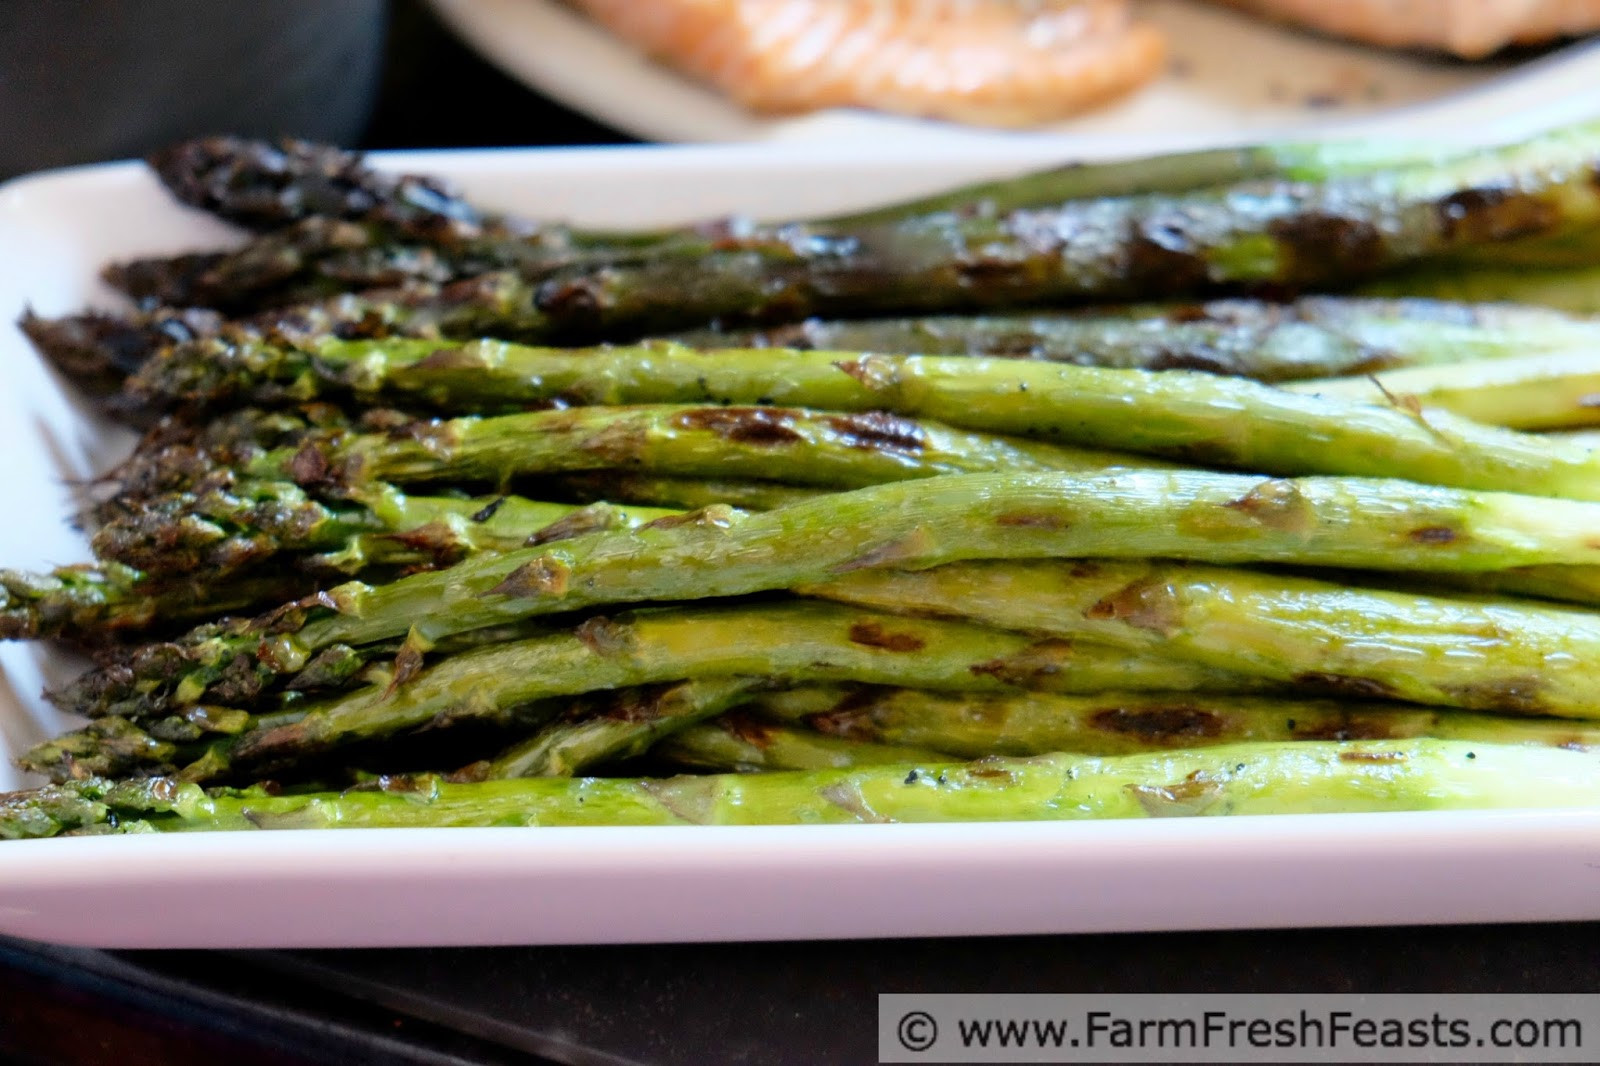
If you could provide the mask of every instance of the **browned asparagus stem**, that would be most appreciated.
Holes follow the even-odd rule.
[[[392,175],[366,167],[361,153],[289,138],[267,141],[224,136],[194,139],[170,145],[147,156],[147,162],[178,200],[250,229],[271,230],[314,216],[378,224],[398,236],[426,241],[453,241],[481,233],[486,219],[441,179],[416,175]]]
[[[216,335],[222,327],[222,317],[210,310],[164,308],[151,313],[122,315],[93,311],[54,319],[41,317],[27,310],[18,325],[38,350],[77,387],[95,397],[115,395],[126,376],[137,370],[153,353],[167,346]]]
[[[1387,270],[1521,238],[1560,236],[1600,222],[1600,191],[1590,179],[1600,160],[1600,126],[1561,130],[1528,142],[1437,164],[1313,182],[1250,183],[1176,194],[1075,201],[1045,209],[1021,209],[998,217],[939,215],[842,228],[790,225],[698,233],[622,249],[530,250],[526,239],[469,242],[467,249],[384,245],[363,224],[307,218],[282,242],[269,241],[248,255],[242,271],[213,262],[198,273],[248,277],[257,292],[209,285],[208,302],[238,308],[268,306],[359,277],[370,286],[403,277],[446,280],[507,268],[538,284],[519,317],[522,335],[572,343],[699,327],[722,320],[782,321],[813,314],[927,313],[1171,297],[1238,288],[1310,289],[1353,285]],[[354,253],[355,261],[328,270],[320,264],[337,252]]]

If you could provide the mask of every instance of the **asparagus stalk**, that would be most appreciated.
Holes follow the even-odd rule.
[[[1428,592],[1441,588],[1492,597],[1523,596],[1600,608],[1600,572],[1589,567],[1535,566],[1471,574],[1430,575]]]
[[[1404,366],[1447,363],[1592,347],[1600,325],[1539,308],[1415,299],[1389,300],[1320,296],[1283,304],[1233,298],[1191,306],[1151,305],[1062,313],[820,321],[750,330],[710,329],[678,334],[673,339],[697,348],[760,347],[1013,357],[1127,369],[1193,369],[1274,381],[1356,374]],[[234,344],[270,344],[273,337],[314,345],[320,336],[497,337],[511,341],[524,335],[509,320],[530,299],[524,283],[502,273],[443,288],[417,285],[390,293],[345,294],[331,301],[274,312],[226,325],[209,312],[160,310],[117,316],[94,313],[57,319],[26,318],[23,325],[38,348],[75,378],[103,379],[111,390],[163,347],[219,336]]]
[[[1043,693],[961,693],[869,686],[811,687],[751,694],[743,709],[759,720],[801,725],[828,736],[886,746],[905,746],[936,751],[956,758],[1021,757],[1057,752],[1112,756],[1148,751],[1263,742],[1433,738],[1503,744],[1526,744],[1584,750],[1600,747],[1600,728],[1568,720],[1476,714],[1380,702],[1182,693],[1098,693],[1085,696]]]
[[[127,376],[143,365],[154,352],[170,345],[192,342],[218,334],[222,329],[222,318],[210,310],[162,308],[156,311],[122,315],[92,311],[56,319],[44,318],[26,309],[18,325],[34,346],[75,386],[96,397],[113,397],[120,389]]]
[[[377,670],[368,686],[295,711],[293,721],[266,717],[182,773],[198,780],[212,780],[237,768],[268,772],[306,757],[427,726],[508,719],[518,708],[556,698],[610,689],[733,676],[914,684],[920,687],[1001,690],[1016,687],[1085,692],[1106,688],[1172,690],[1207,688],[1250,691],[1259,683],[1203,667],[1070,641],[1046,640],[955,622],[911,620],[829,604],[794,602],[640,612],[614,619],[594,618],[574,630],[463,651],[417,672],[421,655],[397,656],[399,673]],[[39,772],[55,772],[53,748],[24,757],[24,765]]]
[[[767,481],[733,481],[725,479],[695,479],[636,474],[619,471],[598,471],[550,478],[547,482],[560,496],[584,500],[687,510],[695,510],[717,505],[725,505],[748,510],[770,510],[813,498],[829,490]]]
[[[1574,128],[1501,150],[1482,152],[1454,162],[1315,183],[1245,184],[1185,194],[1078,201],[1050,210],[1022,210],[998,218],[926,216],[900,223],[818,232],[797,229],[758,251],[715,252],[693,258],[694,292],[684,291],[685,257],[653,256],[632,264],[556,274],[541,284],[536,307],[567,338],[686,328],[721,319],[961,310],[1089,300],[1163,298],[1226,286],[1281,285],[1306,288],[1346,283],[1456,249],[1539,235],[1556,235],[1600,221],[1600,192],[1591,179],[1600,151],[1600,129]]]
[[[174,500],[169,514],[146,513],[112,522],[95,535],[100,564],[63,567],[45,574],[0,570],[0,640],[60,638],[88,645],[228,614],[252,614],[314,593],[329,575],[360,575],[377,582],[390,573],[441,567],[482,551],[505,551],[608,530],[631,529],[680,512],[600,503],[584,506],[539,503],[514,497],[463,499],[406,496],[391,486],[368,486],[362,494],[374,507],[358,517],[334,513],[312,501],[290,511],[275,509],[276,523],[229,529],[217,524],[215,493],[192,501]],[[262,510],[257,503],[241,503],[238,521],[255,520]],[[270,573],[264,564],[284,553],[294,553],[287,570],[281,560]]]
[[[0,569],[0,641],[55,638],[97,646],[130,634],[158,628],[169,628],[231,613],[255,613],[268,606],[312,593],[316,583],[304,574],[270,574],[218,583],[207,576],[168,576],[155,579],[118,563],[104,563],[63,567],[42,575]]]
[[[958,564],[919,572],[865,571],[797,589],[800,593],[882,610],[962,618],[996,626],[1073,637],[1189,660],[1243,675],[1294,684],[1321,683],[1352,695],[1493,712],[1600,719],[1600,617],[1591,612],[1510,602],[1491,603],[1363,589],[1298,577],[1224,568],[1156,563],[991,562]]]
[[[673,339],[697,348],[772,347],[812,350],[1017,357],[1119,369],[1191,369],[1274,382],[1362,374],[1408,366],[1426,366],[1554,352],[1589,351],[1600,341],[1600,323],[1540,308],[1413,299],[1385,300],[1319,296],[1284,304],[1238,299],[1175,307],[1162,305],[1034,315],[807,321],[791,325],[752,330],[705,330],[676,335]]]
[[[489,315],[499,331],[546,339],[574,328],[570,313],[552,316],[544,309],[540,281],[560,272],[614,269],[656,260],[691,272],[703,258],[736,251],[759,261],[771,255],[788,262],[814,238],[797,239],[783,228],[763,232],[734,221],[654,235],[581,235],[557,226],[499,222],[477,235],[437,242],[400,237],[381,224],[311,216],[255,238],[233,251],[136,260],[111,265],[103,272],[106,281],[144,305],[201,306],[269,320],[300,305],[321,303],[341,294],[379,290],[381,304],[390,302],[387,289],[401,293],[390,324],[409,330],[451,323],[469,335],[466,323]]]
[[[245,468],[250,477],[353,487],[369,481],[507,484],[512,478],[576,471],[620,469],[644,471],[674,477],[757,478],[830,487],[855,488],[891,481],[981,471],[1096,471],[1115,467],[1152,465],[1135,457],[962,431],[881,413],[825,413],[792,408],[654,405],[635,407],[589,407],[417,424],[404,434],[342,435],[268,453]]]
[[[1499,301],[1551,308],[1575,314],[1600,314],[1600,266],[1540,269],[1526,266],[1500,267],[1482,265],[1463,270],[1460,266],[1424,267],[1363,284],[1360,289],[1363,294],[1380,297],[1420,297],[1464,301]]]
[[[86,675],[53,696],[61,707],[80,713],[156,713],[172,702],[249,703],[335,649],[358,661],[362,644],[399,637],[414,625],[429,640],[551,613],[605,605],[732,596],[820,582],[844,573],[874,568],[915,569],[971,559],[1182,558],[1219,563],[1278,562],[1292,565],[1429,572],[1480,571],[1541,564],[1592,565],[1600,560],[1600,514],[1591,504],[1432,488],[1403,482],[1324,478],[1283,481],[1186,471],[1127,471],[1100,475],[953,475],[829,495],[769,512],[739,515],[717,507],[665,524],[466,560],[447,571],[414,575],[381,587],[347,583],[313,602],[291,605],[251,625],[205,629]]]
[[[960,740],[941,746],[940,719],[898,732],[932,734],[932,747],[919,747],[907,742],[885,743],[871,738],[882,731],[869,728],[838,735],[787,726],[739,710],[673,733],[657,743],[652,753],[680,766],[701,771],[748,773],[857,768],[967,758],[1050,756],[1062,751],[1096,754],[1054,743],[1048,721],[1031,734],[998,736],[1000,747],[967,755],[952,749],[966,746]],[[1572,749],[1575,735],[1570,723],[1540,721],[1516,722],[1488,715],[1394,713],[1398,721],[1383,712],[1346,711],[1344,731],[1362,739],[1378,737],[1440,737],[1481,744],[1529,744]],[[1227,743],[1265,743],[1265,737],[1244,741],[1204,737],[1197,743],[1176,747],[1212,747]],[[1591,745],[1600,735],[1596,730],[1579,730]],[[960,706],[959,698],[925,694]],[[1269,712],[1271,719],[1282,722],[1282,707]],[[1120,758],[1128,758],[1140,751],[1137,747]]]
[[[1061,755],[1025,760],[987,759],[965,765],[929,763],[789,774],[730,775],[653,779],[520,779],[454,784],[431,777],[390,779],[344,793],[271,796],[256,790],[212,792],[164,778],[114,784],[99,779],[0,798],[0,837],[21,838],[89,831],[572,825],[643,825],[1006,821],[1458,809],[1591,807],[1600,802],[1600,781],[1593,754],[1556,749],[1421,739],[1414,740],[1238,745],[1107,758]]]
[[[293,483],[227,480],[201,486],[199,491],[177,493],[147,501],[108,522],[92,538],[96,556],[156,575],[190,573],[200,569],[221,577],[259,563],[283,550],[334,551],[383,531],[371,513],[360,509],[334,509],[313,500]]]
[[[96,720],[81,730],[70,732],[39,745],[25,753],[17,763],[31,772],[41,772],[57,783],[100,778],[149,777],[170,775],[200,754],[194,750],[180,752],[179,744],[158,739],[128,720],[114,716]]]
[[[366,167],[360,154],[289,139],[270,142],[225,138],[208,138],[175,144],[147,159],[166,186],[181,201],[248,228],[269,232],[240,252],[210,257],[142,260],[114,270],[111,279],[137,298],[170,303],[206,302],[224,306],[248,305],[327,282],[362,288],[415,279],[451,280],[473,276],[493,267],[512,266],[534,275],[574,261],[612,261],[658,247],[684,246],[702,252],[733,239],[749,225],[736,219],[710,226],[646,233],[587,233],[480,212],[440,180],[419,175],[391,175]]]
[[[1152,655],[1134,656],[1090,644],[1045,640],[954,622],[911,620],[830,605],[799,603],[667,610],[588,622],[571,633],[462,653],[445,659],[399,686],[382,677],[370,687],[309,708],[297,721],[241,734],[231,753],[234,766],[271,765],[425,725],[503,716],[520,706],[557,696],[690,679],[742,676],[887,682],[900,677],[921,687],[990,690],[1021,687],[1083,692],[1106,688],[1247,690],[1259,686],[1245,678]]]
[[[203,137],[173,144],[148,155],[147,163],[173,196],[182,202],[249,229],[270,231],[314,216],[375,223],[407,238],[446,242],[478,234],[487,223],[484,216],[439,179],[416,175],[392,175],[366,167],[361,154],[288,137],[272,141],[228,137]]]
[[[1581,127],[1441,165],[1390,171],[1321,183],[1244,184],[1184,194],[1078,201],[1050,210],[1022,210],[997,218],[928,216],[898,224],[857,227],[791,241],[792,255],[733,253],[708,255],[696,261],[696,301],[682,299],[680,266],[662,257],[620,269],[557,275],[544,284],[538,307],[573,334],[608,336],[643,330],[657,331],[737,318],[971,310],[1069,301],[1160,298],[1231,285],[1283,285],[1306,288],[1349,283],[1394,267],[1463,248],[1584,227],[1600,218],[1600,193],[1591,180],[1596,154],[1597,129]]]
[[[412,241],[412,247],[386,255],[391,271],[424,273],[430,247],[452,250],[468,261],[443,270],[446,276],[461,276],[473,261],[527,265],[562,261],[554,256],[568,249],[599,246],[619,254],[698,234],[590,235],[484,216],[438,180],[414,175],[391,176],[367,168],[358,154],[291,140],[272,142],[209,138],[177,144],[149,157],[150,164],[172,193],[184,202],[255,230],[273,230],[308,223],[325,227],[331,221],[363,224],[366,245]],[[1183,191],[1220,183],[1269,178],[1285,181],[1313,181],[1448,158],[1438,149],[1418,151],[1414,146],[1369,142],[1340,145],[1289,145],[1217,150],[1088,167],[1079,166],[970,188],[932,201],[905,205],[833,222],[834,226],[905,221],[922,214],[948,210],[955,196],[992,214],[1088,197]],[[176,281],[193,270],[161,270],[153,260],[129,273],[147,280],[134,295],[206,295],[155,282],[164,272]],[[248,259],[257,264],[317,258],[313,247],[294,256],[255,249]],[[237,299],[241,288],[217,278],[210,284],[212,298]],[[736,233],[743,224],[731,223],[724,228]],[[332,239],[329,251],[340,251],[340,242]]]
[[[1263,144],[1191,151],[1108,162],[1077,162],[1012,178],[964,186],[945,192],[827,220],[828,224],[846,226],[880,223],[913,216],[947,212],[991,215],[1085,199],[1184,192],[1251,181],[1316,182],[1395,168],[1443,164],[1464,154],[1460,147],[1404,141],[1374,140]]]
[[[843,228],[788,226],[665,241],[628,258],[601,251],[592,262],[549,272],[550,257],[535,255],[532,266],[499,259],[506,242],[452,258],[433,248],[375,249],[369,234],[318,234],[300,243],[318,251],[348,243],[357,262],[340,270],[317,269],[325,283],[391,283],[409,276],[442,281],[509,266],[538,283],[532,302],[515,314],[518,335],[568,343],[690,328],[721,320],[973,310],[1071,302],[1160,298],[1240,286],[1320,287],[1353,283],[1393,268],[1466,248],[1526,237],[1556,236],[1600,221],[1600,192],[1590,179],[1600,153],[1600,129],[1579,126],[1517,145],[1437,164],[1314,182],[1243,183],[1195,192],[1075,201],[1050,209],[1025,209],[994,217],[939,214]],[[290,283],[305,270],[305,251],[274,247],[257,253],[275,300],[307,296],[308,285]],[[205,289],[223,267],[213,261],[193,272],[203,284],[186,292],[143,291],[168,303],[221,302],[225,294]],[[361,259],[377,252],[378,266]]]
[[[1600,365],[1595,358],[1596,347],[1561,353],[1528,356],[1442,367],[1420,367],[1390,371],[1380,374],[1290,383],[1284,387],[1306,394],[1371,402],[1395,401],[1407,407],[1445,410],[1481,423],[1521,430],[1567,429],[1600,424]]]
[[[463,328],[475,317],[502,307],[494,277],[444,288],[416,283],[401,288],[340,294],[324,301],[276,309],[244,319],[229,320],[209,309],[162,306],[114,314],[95,310],[51,319],[26,312],[19,324],[37,350],[76,384],[97,398],[114,398],[127,378],[162,349],[176,345],[214,343],[220,339],[232,344],[310,343],[321,337],[438,336],[441,323]],[[137,408],[111,403],[110,410],[126,418],[139,414]]]
[[[162,720],[140,723],[114,716],[94,720],[80,730],[68,732],[32,748],[17,761],[22,768],[60,782],[92,779],[163,776],[177,773],[181,768],[205,761],[213,748],[225,754],[226,740],[260,721],[244,712],[233,709],[200,706]],[[274,721],[294,720],[291,714],[277,716]]]
[[[198,306],[238,316],[331,298],[344,289],[396,287],[414,281],[449,281],[454,267],[437,249],[424,245],[386,243],[379,228],[339,219],[310,216],[276,232],[266,233],[231,251],[188,253],[173,257],[142,258],[103,266],[101,279],[141,305],[179,307]]]
[[[270,230],[314,215],[383,223],[421,239],[449,238],[462,225],[482,225],[484,216],[439,179],[415,175],[393,175],[368,167],[361,153],[287,137],[271,141],[229,137],[208,137],[179,142],[151,154],[146,160],[170,192],[181,201],[249,229]],[[992,210],[1007,210],[1076,199],[1158,192],[1176,192],[1247,180],[1313,181],[1395,167],[1442,163],[1464,154],[1457,146],[1371,139],[1254,145],[1194,151],[1112,162],[1074,163],[1020,177],[968,185],[946,193],[835,220],[839,222],[876,221],[982,206]]]
[[[335,302],[340,318],[363,323],[370,317],[356,309],[368,304],[393,328],[412,330],[452,319],[458,310],[467,320],[494,313],[507,329],[528,330],[541,337],[551,332],[552,322],[536,305],[537,278],[590,260],[607,262],[606,251],[581,252],[571,247],[563,231],[546,227],[531,234],[447,244],[394,243],[382,227],[312,216],[285,229],[261,235],[234,251],[127,261],[104,268],[103,279],[143,305],[204,306],[256,321],[274,322],[285,311],[293,318],[301,307]],[[356,296],[340,302],[342,294],[376,292],[376,297]],[[694,255],[684,253],[679,260],[692,266]],[[632,257],[634,253],[619,249],[614,255]]]
[[[244,481],[161,497],[103,526],[92,539],[96,555],[157,575],[203,572],[213,581],[290,552],[301,569],[316,574],[356,574],[373,567],[430,567],[450,564],[482,551],[500,552],[606,529],[632,529],[679,512],[652,508],[620,508],[603,502],[588,506],[538,502],[515,496],[461,497],[409,495],[392,485],[369,481],[345,491],[357,505],[328,505],[315,500],[290,482]]]
[[[127,460],[100,477],[92,488],[99,499],[88,507],[87,516],[96,526],[139,511],[164,496],[178,492],[202,490],[207,487],[226,488],[238,480],[233,470],[267,451],[301,441],[314,432],[341,429],[378,429],[413,420],[391,411],[373,410],[355,419],[331,405],[314,403],[287,410],[241,409],[199,424],[182,417],[166,417],[151,426]]]
[[[502,264],[549,268],[572,260],[576,249],[595,240],[560,228],[481,213],[440,180],[418,175],[389,175],[366,167],[360,155],[331,147],[286,139],[273,142],[207,137],[177,144],[151,155],[147,160],[172,194],[181,201],[248,228],[268,232],[237,252],[141,260],[111,268],[108,278],[137,299],[174,304],[205,303],[231,307],[250,306],[325,287],[366,288],[419,278],[449,280]],[[615,235],[604,242],[616,254],[657,241],[657,235]]]
[[[1600,728],[1565,719],[1475,714],[1389,702],[1188,693],[1099,693],[1093,694],[944,692],[885,686],[815,686],[773,691],[769,683],[739,678],[624,692],[614,699],[551,723],[493,759],[470,768],[470,777],[571,776],[609,760],[634,758],[650,750],[698,768],[805,769],[815,765],[784,761],[762,763],[762,721],[802,725],[825,735],[881,751],[912,749],[972,759],[995,755],[1022,757],[1059,752],[1099,755],[1265,741],[1435,738],[1546,745],[1585,750],[1600,746]],[[695,726],[737,706],[731,738]],[[745,753],[714,763],[692,759],[685,750]],[[823,751],[848,756],[848,748],[823,747]]]
[[[1545,269],[1588,268],[1600,266],[1600,227],[1589,227],[1552,237],[1543,237],[1507,242],[1493,249],[1471,249],[1462,254],[1460,261],[1472,267],[1484,266],[1502,270],[1509,265]]]
[[[888,411],[974,431],[1015,435],[1281,474],[1336,474],[1403,478],[1426,483],[1600,500],[1600,459],[1585,449],[1481,426],[1442,414],[1292,393],[1257,382],[1183,371],[1149,372],[985,359],[756,350],[709,352],[648,347],[573,352],[481,342],[440,353],[431,341],[324,345],[317,356],[279,349],[240,351],[238,360],[165,358],[147,364],[139,386],[153,395],[214,399],[254,388],[262,377],[305,389],[309,377],[333,378],[362,395],[384,392],[460,408],[546,401],[560,396],[592,403],[788,404],[832,411]]]
[[[1034,692],[1003,693],[943,692],[885,686],[818,686],[772,691],[770,683],[738,678],[627,692],[551,723],[498,756],[463,772],[470,779],[521,776],[571,776],[609,760],[633,758],[650,751],[699,768],[805,769],[815,765],[761,760],[762,721],[802,725],[824,735],[879,750],[919,750],[972,759],[995,755],[1022,757],[1058,752],[1109,755],[1247,742],[1431,737],[1587,749],[1600,746],[1600,729],[1565,719],[1474,714],[1389,702],[1185,693],[1099,693],[1084,696]],[[685,754],[687,750],[723,752],[724,762],[705,762]],[[695,726],[718,715],[731,738]],[[850,749],[825,746],[818,750],[848,756]],[[743,749],[742,759],[727,755]]]
[[[118,314],[88,312],[51,319],[27,313],[20,324],[40,353],[94,395],[114,398],[125,379],[164,348],[186,344],[199,355],[229,345],[313,344],[322,337],[472,337],[492,335],[508,339],[542,336],[543,325],[519,325],[529,314],[534,288],[512,272],[486,272],[445,286],[409,278],[396,287],[389,276],[344,278],[337,285],[361,285],[363,292],[307,293],[310,302],[290,303],[242,318],[226,319],[209,309],[164,306]],[[125,265],[115,279],[146,304],[184,303],[201,297],[191,289],[202,283],[186,274],[183,285],[163,278],[140,280],[137,265]],[[221,267],[214,267],[205,284],[216,287],[243,284],[220,275]],[[126,418],[139,414],[137,405],[110,403],[109,410]]]
[[[819,770],[940,762],[950,757],[932,750],[879,744],[857,739],[836,737],[774,724],[735,711],[709,722],[689,726],[666,737],[654,747],[654,754],[685,768],[723,772],[750,773]]]
[[[595,764],[613,759],[625,759],[643,755],[658,739],[746,702],[772,683],[759,678],[733,677],[691,681],[606,694],[602,700],[580,705],[575,712],[558,718],[492,758],[462,770],[456,777],[475,780],[527,776],[571,776]]]

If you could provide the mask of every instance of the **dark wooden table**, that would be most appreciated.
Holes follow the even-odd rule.
[[[671,1064],[868,1062],[875,1059],[876,995],[883,992],[1396,991],[1593,991],[1600,988],[1600,925],[1508,926],[779,944],[366,951],[105,953],[0,940],[0,1061],[131,1066],[200,1064],[626,1062]],[[413,3],[399,3],[394,14],[380,96],[364,141],[369,147],[617,143],[628,138],[539,98],[474,58]]]
[[[95,952],[0,941],[0,1060],[49,1063],[186,1066],[193,1064],[499,1063],[806,1064],[875,1062],[877,994],[889,992],[1522,992],[1591,992],[1600,986],[1600,925],[1570,924],[710,945],[266,952]]]

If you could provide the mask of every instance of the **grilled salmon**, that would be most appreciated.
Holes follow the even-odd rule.
[[[1231,5],[1330,34],[1390,47],[1424,48],[1449,52],[1464,58],[1480,58],[1514,44],[1536,44],[1600,30],[1600,0],[1222,0]]]
[[[988,125],[1024,126],[1058,119],[1128,92],[1152,78],[1164,66],[1164,40],[1154,28],[1135,22],[1122,0],[568,0],[607,28],[659,59],[726,92],[754,111],[790,113],[833,107],[860,107]]]

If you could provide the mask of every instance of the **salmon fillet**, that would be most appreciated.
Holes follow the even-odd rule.
[[[568,0],[610,30],[659,59],[726,92],[751,110],[787,114],[831,107],[860,107],[988,125],[1024,126],[1058,119],[1128,92],[1152,78],[1164,65],[1165,43],[1156,29],[1134,22],[1122,0]]]
[[[1481,58],[1512,44],[1536,44],[1600,30],[1600,0],[1222,0],[1231,5],[1328,33],[1384,46],[1425,48],[1446,51],[1465,58]]]

